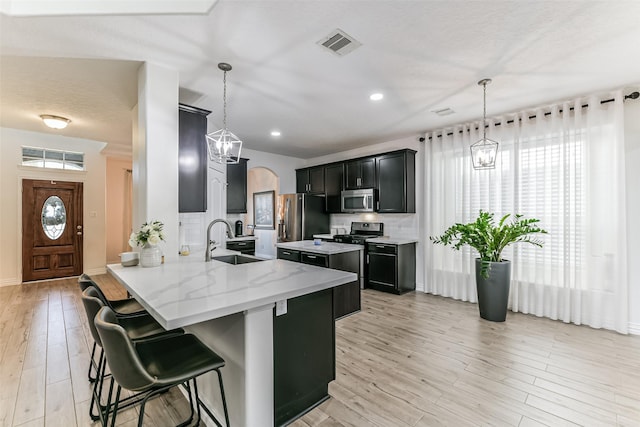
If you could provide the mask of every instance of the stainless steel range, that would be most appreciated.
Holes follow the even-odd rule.
[[[342,243],[359,244],[364,246],[366,239],[380,237],[384,236],[384,224],[379,222],[351,222],[351,229],[349,234],[338,235],[334,235],[333,238],[335,242]]]

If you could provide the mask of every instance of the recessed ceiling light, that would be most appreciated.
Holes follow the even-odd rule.
[[[63,117],[52,115],[39,115],[45,124],[47,126],[54,129],[62,129],[66,128],[68,124],[71,120]]]
[[[375,93],[370,95],[370,100],[374,101],[378,101],[383,99],[384,97],[385,96],[381,93]]]
[[[281,136],[281,132],[276,130],[272,131],[271,132],[271,136],[276,137],[277,137]]]

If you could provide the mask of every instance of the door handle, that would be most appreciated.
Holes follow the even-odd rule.
[[[366,210],[367,206],[367,197],[365,194],[363,197],[363,208],[365,208]]]

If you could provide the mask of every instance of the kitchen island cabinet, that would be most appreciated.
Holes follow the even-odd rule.
[[[363,269],[363,256],[364,246],[359,245],[325,242],[316,246],[312,240],[302,241],[281,243],[277,243],[277,258],[338,270],[351,272],[359,274],[357,280],[333,288],[333,304],[334,316],[336,320],[361,310],[361,285],[360,280]]]
[[[304,332],[306,327],[322,329],[327,336],[334,334],[332,317],[320,322],[306,321],[301,316],[292,316],[288,322],[285,314],[274,316],[275,302],[291,300],[292,310],[299,314],[298,305],[311,304],[321,313],[332,312],[332,299],[326,297],[334,287],[356,280],[357,274],[279,260],[270,260],[239,265],[231,265],[217,261],[203,262],[200,257],[187,256],[154,268],[123,267],[119,264],[107,265],[108,270],[154,317],[166,329],[181,327],[194,334],[224,358],[227,363],[222,370],[231,421],[231,425],[253,427],[280,425],[282,419],[290,419],[291,411],[284,415],[276,411],[275,396],[281,381],[275,374],[274,355],[283,351],[279,331],[291,321]],[[199,382],[201,398],[216,416],[222,414],[216,375],[206,374]],[[323,393],[322,398],[327,396],[327,384],[333,377],[317,376],[318,384],[307,384],[307,388],[313,388],[315,397]],[[316,351],[328,359],[335,355],[335,345],[324,343],[321,350],[316,346]],[[232,254],[235,252],[219,250],[216,255]],[[286,372],[280,374],[286,380],[291,379]],[[289,343],[293,348],[304,343]],[[306,396],[307,389],[300,393]]]

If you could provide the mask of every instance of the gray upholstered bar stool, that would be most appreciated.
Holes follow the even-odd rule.
[[[196,425],[200,423],[201,405],[218,426],[223,426],[202,403],[198,396],[196,377],[208,372],[216,371],[218,378],[226,425],[230,426],[222,378],[220,370],[225,364],[224,360],[194,336],[189,334],[166,336],[132,342],[122,326],[118,324],[114,313],[109,307],[102,307],[95,319],[95,325],[101,339],[105,353],[112,375],[106,414],[112,413],[111,426],[115,425],[119,405],[118,401],[122,388],[136,392],[145,394],[141,404],[138,422],[139,427],[143,424],[145,405],[148,399],[177,385],[184,384],[187,390],[191,407],[190,417],[181,426],[192,423],[194,414],[194,400],[197,413]],[[117,389],[113,406],[111,402],[113,384],[117,382]],[[189,382],[193,382],[193,388],[189,387]]]
[[[95,288],[104,305],[111,307],[118,315],[137,315],[147,313],[145,309],[134,299],[130,298],[119,300],[109,300],[100,288],[96,282],[92,280],[90,276],[86,274],[82,274],[79,278],[78,281],[81,292],[84,292],[87,287],[91,286]],[[94,382],[97,376],[92,376],[92,370],[95,369],[97,373],[97,364],[95,363],[96,341],[94,340],[88,372],[88,377],[90,382]],[[90,318],[91,322],[94,318]]]
[[[96,367],[97,373],[93,388],[93,392],[91,401],[89,414],[92,419],[96,420],[100,418],[102,414],[101,405],[101,394],[105,377],[106,361],[104,357],[104,350],[98,333],[95,327],[94,319],[101,308],[105,306],[101,298],[98,289],[93,286],[88,286],[82,294],[82,300],[89,323],[89,328],[94,340],[94,349],[96,345],[100,347],[98,362]],[[179,335],[184,333],[183,329],[166,330],[146,312],[138,315],[120,316],[116,314],[115,320],[123,327],[130,339],[135,340],[144,339],[161,335]],[[123,406],[128,406],[132,404],[137,403],[135,399],[128,399],[123,402]],[[99,414],[94,414],[94,405],[98,405]]]

